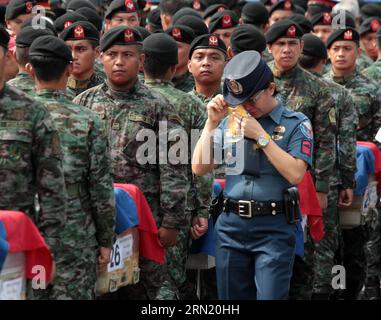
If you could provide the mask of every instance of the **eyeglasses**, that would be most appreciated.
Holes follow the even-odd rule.
[[[248,100],[254,104],[258,101],[261,95],[265,90],[265,89],[261,90],[255,95],[255,96]]]

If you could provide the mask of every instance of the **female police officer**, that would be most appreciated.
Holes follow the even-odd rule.
[[[287,299],[295,249],[296,228],[293,213],[298,212],[297,206],[285,198],[303,178],[312,158],[313,137],[311,124],[304,114],[290,111],[273,97],[276,90],[271,71],[257,51],[246,51],[234,57],[227,65],[224,71],[224,82],[223,95],[218,95],[207,105],[208,117],[202,134],[194,151],[192,166],[193,172],[197,175],[203,175],[213,170],[216,160],[213,155],[219,146],[227,147],[226,130],[228,122],[226,115],[229,106],[242,105],[249,115],[243,116],[232,111],[236,124],[243,129],[244,137],[242,148],[233,145],[232,152],[225,153],[225,162],[235,154],[237,162],[244,161],[240,172],[234,170],[226,171],[226,181],[224,193],[224,212],[220,215],[216,224],[216,263],[218,294],[220,299]],[[215,144],[210,143],[213,138]]]

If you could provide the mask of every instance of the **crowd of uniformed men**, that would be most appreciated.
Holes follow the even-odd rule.
[[[290,299],[380,299],[381,253],[381,226],[377,209],[360,226],[349,230],[341,230],[338,215],[340,208],[351,206],[355,184],[356,158],[356,140],[378,143],[374,138],[381,125],[381,5],[364,1],[344,0],[338,3],[328,0],[272,0],[250,1],[226,0],[163,0],[159,1],[107,0],[81,0],[40,2],[33,0],[12,0],[2,6],[0,37],[0,209],[23,211],[32,217],[51,249],[56,263],[55,278],[46,290],[30,291],[30,298],[51,299],[93,299],[97,267],[108,263],[114,236],[115,220],[113,183],[133,183],[141,189],[148,201],[157,224],[159,240],[166,249],[165,264],[160,264],[140,257],[141,276],[139,284],[126,287],[118,294],[124,299],[195,299],[195,275],[185,269],[191,239],[197,239],[206,233],[214,174],[198,177],[192,174],[189,153],[187,165],[169,163],[141,164],[135,156],[142,143],[135,138],[140,129],[151,129],[159,140],[159,122],[165,121],[168,129],[184,129],[190,137],[191,129],[203,129],[207,117],[206,104],[220,93],[224,67],[234,56],[248,50],[257,50],[267,62],[273,72],[277,95],[288,108],[304,113],[312,123],[314,138],[312,173],[319,202],[323,210],[325,237],[315,243],[307,232],[304,257],[296,256],[290,288]],[[203,273],[202,299],[216,299],[215,269]],[[333,265],[344,265],[346,269],[346,290],[333,290],[331,283]],[[37,4],[44,7],[43,14],[35,9]],[[40,209],[35,206],[36,194]]]

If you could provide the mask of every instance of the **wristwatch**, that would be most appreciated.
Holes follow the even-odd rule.
[[[259,149],[263,149],[268,145],[271,140],[271,139],[270,135],[266,133],[267,134],[261,135],[260,135],[257,141],[257,146]]]

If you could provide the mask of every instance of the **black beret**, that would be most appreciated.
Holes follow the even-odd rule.
[[[192,16],[184,16],[179,19],[176,23],[178,25],[184,25],[192,29],[195,34],[195,36],[206,35],[204,34],[209,34],[209,32],[208,28],[203,20]]]
[[[36,38],[41,37],[39,36],[51,35],[55,36],[55,34],[49,29],[48,28],[44,29],[35,29],[31,26],[27,26],[27,27],[22,28],[16,37],[16,46],[19,47],[30,47],[30,46]]]
[[[123,12],[127,13],[138,12],[139,8],[138,4],[135,1],[131,0],[113,0],[108,7],[104,17],[107,19],[111,19],[114,14],[118,12]]]
[[[296,5],[302,7],[306,12],[307,8],[308,0],[293,0],[293,3]]]
[[[360,10],[361,12],[362,18],[365,19],[369,17],[378,16],[376,17],[381,17],[381,5],[380,7],[379,3],[368,3],[364,5],[363,5]]]
[[[239,19],[235,12],[229,10],[226,10],[215,13],[212,17],[209,24],[209,32],[212,33],[216,30],[220,29],[224,29],[231,28],[238,26],[239,22]]]
[[[304,8],[295,4],[295,7],[293,11],[298,14],[300,14],[304,15],[306,11]]]
[[[70,62],[73,60],[71,51],[70,49],[63,40],[51,35],[46,35],[38,38],[34,40],[29,49],[29,56],[32,57],[36,56],[49,57],[61,59]]]
[[[9,34],[5,28],[0,24],[0,46],[1,46],[6,49],[8,49],[8,45],[10,38]]]
[[[97,12],[89,8],[85,7],[84,7],[74,11],[76,12],[86,17],[87,17],[88,21],[92,23],[97,29],[99,31],[101,31],[103,26],[103,21],[101,17],[99,16]]]
[[[311,17],[317,14],[325,12],[330,13],[332,12],[332,7],[322,4],[308,4],[307,11]]]
[[[286,38],[301,38],[303,35],[303,31],[298,24],[288,19],[286,19],[275,23],[270,27],[265,36],[266,36],[266,41],[269,45],[270,44],[274,42],[278,39],[283,37]]]
[[[359,47],[359,38],[360,38],[359,34],[354,28],[350,27],[349,28],[343,29],[335,29],[331,35],[329,37],[326,44],[327,48],[330,48],[332,44],[336,41],[352,41],[356,43]]]
[[[287,18],[290,20],[298,24],[301,28],[302,29],[304,34],[311,32],[311,31],[313,28],[313,27],[310,21],[303,15],[296,13]]]
[[[161,19],[160,14],[160,10],[159,8],[155,8],[150,11],[147,16],[147,23],[151,24],[154,27],[160,29],[162,29]]]
[[[147,37],[152,34],[145,28],[141,26],[136,26],[132,28],[136,29],[139,32],[143,40],[147,38]]]
[[[302,39],[304,42],[303,52],[302,53],[309,56],[317,57],[323,59],[327,59],[327,52],[325,44],[321,39],[314,35],[310,34],[306,34],[304,35],[303,35]]]
[[[100,51],[103,52],[109,48],[115,45],[142,45],[143,39],[141,35],[138,30],[125,26],[119,26],[111,29],[103,35],[100,41]]]
[[[165,32],[178,42],[186,43],[190,44],[195,38],[196,37],[192,29],[186,26],[182,25],[174,25],[165,31]]]
[[[345,10],[344,9],[345,23],[345,27],[348,28],[346,27],[356,28],[356,23],[355,18],[353,14]],[[335,19],[336,16],[340,14],[338,13],[333,15],[333,19]],[[341,26],[342,21],[339,20],[338,22]],[[333,27],[335,27],[334,24]]]
[[[261,54],[266,48],[266,40],[264,35],[259,29],[252,25],[245,24],[238,27],[232,32],[231,39],[231,45],[234,55],[244,51],[253,50],[257,51]]]
[[[84,16],[76,12],[68,12],[66,13],[55,20],[54,25],[58,33],[62,32],[62,31],[73,23],[75,22],[82,21],[88,21],[88,19]]]
[[[42,16],[38,17],[38,18],[35,16],[36,17],[31,17],[24,21],[21,26],[21,29],[30,26],[32,26],[33,19],[38,19],[38,22],[40,26],[44,21],[45,25],[45,28],[50,29],[56,36],[57,34],[57,33],[56,29],[52,20],[46,17]]]
[[[189,59],[191,59],[193,52],[198,49],[216,49],[222,52],[226,55],[226,53],[227,49],[225,44],[218,36],[211,34],[205,34],[207,35],[202,35],[198,37],[192,42],[190,46]]]
[[[271,7],[270,11],[269,12],[269,16],[270,16],[277,10],[295,11],[295,7],[292,1],[290,0],[285,0],[280,1]]]
[[[205,11],[203,17],[203,19],[205,19],[214,15],[216,12],[221,11],[227,10],[229,8],[226,5],[222,4],[213,4],[215,5],[208,6],[208,7]]]
[[[367,18],[361,25],[359,31],[360,36],[361,36],[367,33],[376,33],[381,26],[381,18],[379,17],[369,17],[371,18]]]
[[[268,11],[264,5],[260,2],[257,2],[253,3],[246,3],[243,8],[242,10],[242,14],[241,16],[244,23],[246,23],[255,25],[259,26],[268,22],[269,18],[269,14]]]
[[[267,87],[273,76],[271,69],[268,66],[257,51],[252,50],[243,52],[233,57],[227,64],[224,70],[224,75],[223,96],[227,103],[233,106],[236,106],[246,101],[259,91],[264,89]]]
[[[156,33],[152,34],[143,41],[143,47],[144,53],[155,58],[161,62],[172,65],[176,65],[178,62],[178,49],[176,41],[172,37],[167,34],[163,33]]]
[[[183,8],[182,8],[173,15],[172,20],[172,24],[176,24],[177,20],[182,17],[185,16],[193,16],[202,19],[201,15],[195,10],[191,8],[185,7]]]
[[[331,13],[327,12],[323,12],[316,14],[311,18],[311,22],[313,26],[318,25],[327,25],[331,26],[332,24],[332,17]]]
[[[34,0],[11,0],[8,4],[6,8],[5,18],[6,20],[10,20],[14,19],[20,15],[25,14],[31,14],[33,9],[33,7],[38,3]]]
[[[60,38],[65,41],[72,40],[92,40],[99,41],[99,32],[93,24],[88,21],[79,21],[72,24],[68,27],[64,29],[62,33],[60,34]]]
[[[94,4],[87,0],[71,0],[67,6],[66,9],[68,11],[76,11],[81,8],[88,8],[93,10],[96,11],[97,9]]]

